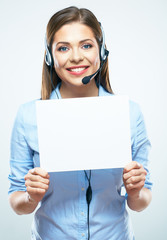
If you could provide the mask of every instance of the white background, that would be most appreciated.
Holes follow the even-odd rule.
[[[102,22],[106,37],[107,46],[110,51],[109,59],[111,84],[115,93],[124,94],[128,94],[131,99],[139,103],[144,114],[149,136],[152,143],[152,150],[150,156],[151,163],[152,177],[154,183],[153,194],[153,200],[149,208],[140,213],[131,213],[134,228],[137,240],[163,240],[167,238],[167,230],[166,226],[167,212],[166,174],[167,160],[167,129],[166,125],[167,121],[167,112],[166,107],[167,99],[166,95],[167,79],[167,0],[105,0],[101,1],[93,0],[64,0],[60,1],[52,0],[0,0],[0,65],[0,107],[1,111],[0,124],[0,154],[1,158],[0,177],[1,188],[0,195],[0,239],[6,240],[30,240],[30,227],[32,219],[32,215],[26,216],[17,216],[11,209],[8,203],[8,198],[7,193],[9,184],[7,179],[9,172],[9,160],[10,138],[13,122],[19,105],[27,101],[40,97],[41,76],[44,51],[44,38],[46,25],[50,17],[58,10],[71,5],[88,8],[94,12],[100,22]]]

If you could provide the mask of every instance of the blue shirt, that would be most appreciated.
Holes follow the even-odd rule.
[[[83,170],[67,172],[50,173],[50,182],[49,189],[40,203],[38,208],[35,213],[32,228],[32,235],[31,239],[36,240],[50,240],[54,239],[59,240],[86,240],[88,236],[87,213],[86,190],[88,186],[88,181]],[[128,213],[126,209],[126,199],[127,195],[122,195],[121,190],[123,186],[122,174],[124,169],[119,168],[115,169],[93,170],[91,174],[92,198],[90,205],[90,240],[130,240],[134,239],[133,231]],[[35,100],[20,106],[14,124],[11,140],[11,156],[10,160],[11,172],[9,176],[10,184],[9,194],[18,191],[26,191],[24,177],[31,168],[40,167],[38,145]],[[148,152],[150,145],[146,132],[142,114],[138,105],[130,100],[131,145],[132,153],[132,159],[142,164],[147,171],[145,187],[151,189],[152,185],[148,168]],[[99,96],[107,96],[111,95],[100,86],[99,92]],[[54,90],[51,95],[50,99],[57,99],[55,92]],[[59,98],[61,98],[58,87],[56,88]],[[55,148],[55,161],[59,161],[56,158],[56,145]],[[89,171],[87,173],[89,177]],[[112,151],[111,156],[112,159]]]

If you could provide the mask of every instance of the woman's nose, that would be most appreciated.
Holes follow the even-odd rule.
[[[70,56],[70,61],[72,62],[76,62],[77,63],[83,60],[84,58],[84,57],[81,51],[79,50],[81,49],[76,48],[78,49],[73,49]]]

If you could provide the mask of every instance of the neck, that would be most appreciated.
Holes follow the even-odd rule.
[[[70,98],[87,97],[91,97],[98,96],[98,93],[99,91],[96,85],[95,80],[91,80],[88,84],[84,85],[76,86],[65,83],[64,84],[63,80],[60,89],[60,93],[62,98]]]

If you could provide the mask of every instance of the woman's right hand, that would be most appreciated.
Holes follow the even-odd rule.
[[[40,167],[36,167],[36,168],[29,170],[28,174],[24,177],[28,195],[29,195],[29,200],[37,203],[41,201],[43,198],[49,187],[49,176],[48,172],[47,172],[41,168]]]

